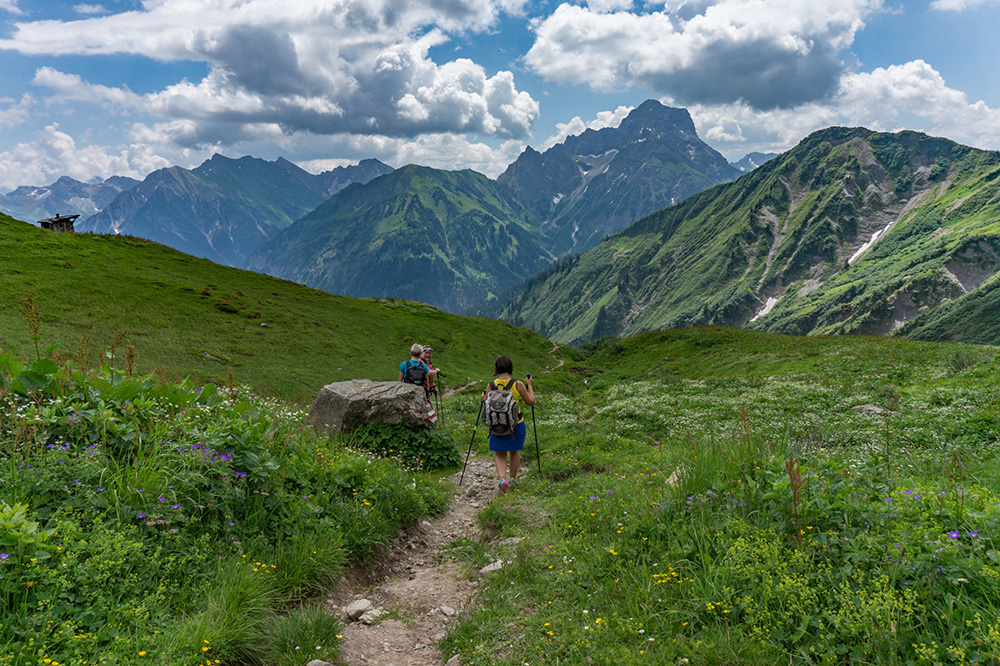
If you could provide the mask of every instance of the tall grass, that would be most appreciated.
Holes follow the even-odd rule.
[[[443,644],[469,664],[642,663],[765,664],[783,663],[994,664],[1000,656],[1000,610],[994,590],[1000,579],[996,477],[1000,409],[994,397],[1000,370],[988,348],[977,353],[978,362],[955,370],[947,350],[925,346],[926,356],[904,348],[908,360],[867,354],[878,342],[859,338],[853,348],[845,341],[835,341],[842,355],[835,367],[807,374],[656,379],[624,377],[614,369],[587,375],[589,391],[550,395],[541,386],[544,477],[525,482],[523,492],[503,497],[489,515],[519,514],[524,524],[503,522],[477,547],[452,552],[477,564],[502,556],[511,563],[481,591],[481,605]],[[513,558],[500,537],[525,536]],[[661,357],[658,349],[635,346],[651,366]],[[850,409],[867,403],[893,410],[871,415]],[[841,371],[864,356],[864,363],[848,378]],[[719,358],[736,350],[720,346]]]

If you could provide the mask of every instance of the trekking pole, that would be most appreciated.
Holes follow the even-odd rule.
[[[540,463],[540,452],[537,435],[537,428],[535,420],[534,405],[531,405],[532,422],[533,426],[534,435],[536,444],[536,456],[538,467],[539,475],[540,477],[542,473]],[[530,372],[527,376],[528,379],[532,378]]]
[[[476,422],[469,445],[466,459],[462,472],[460,480],[460,486],[464,483],[464,475],[469,458],[471,454],[471,450],[478,425],[482,411],[481,407],[477,415]]]
[[[531,408],[532,414],[532,421],[536,446],[536,459],[537,457],[539,475],[541,476],[540,453],[537,435],[537,427],[535,422],[534,407],[532,404]]]
[[[443,422],[443,417],[442,400],[441,393],[443,390],[443,384],[439,381],[436,385],[435,396],[435,400],[437,404],[437,412],[440,420]]]

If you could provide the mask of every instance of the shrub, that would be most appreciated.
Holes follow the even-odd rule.
[[[362,425],[343,439],[349,447],[367,451],[381,458],[394,459],[411,469],[422,470],[450,469],[459,466],[462,457],[454,440],[437,430],[415,430],[403,425],[393,425],[382,423]]]

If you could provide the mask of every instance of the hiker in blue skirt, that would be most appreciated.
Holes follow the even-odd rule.
[[[516,478],[520,465],[520,452],[523,448],[526,436],[526,425],[520,415],[520,403],[530,406],[537,404],[533,390],[533,380],[529,377],[526,383],[512,378],[513,364],[509,356],[501,355],[495,361],[495,379],[491,381],[481,397],[485,424],[490,429],[489,448],[495,455],[495,464],[499,480],[499,492],[504,495],[516,486]]]

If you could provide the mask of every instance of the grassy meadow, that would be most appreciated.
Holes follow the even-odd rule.
[[[59,353],[92,364],[101,364],[109,353],[124,359],[128,346],[134,348],[135,371],[166,374],[172,379],[191,377],[196,380],[253,385],[258,391],[307,405],[325,383],[350,379],[394,380],[414,341],[435,346],[435,363],[445,370],[444,385],[463,386],[490,369],[499,347],[519,363],[545,367],[553,344],[537,333],[485,318],[458,317],[417,302],[388,299],[356,299],[343,297],[260,274],[224,267],[139,238],[88,234],[56,234],[0,215],[0,256],[4,257],[0,285],[0,351],[18,350],[36,356],[35,336],[43,338],[42,347],[62,341]],[[38,333],[25,315],[29,298],[42,326]]]
[[[544,407],[537,415],[543,475],[528,474],[520,491],[497,500],[480,514],[492,541],[455,541],[448,555],[473,570],[501,557],[507,565],[480,594],[478,610],[444,642],[468,664],[773,664],[777,663],[996,664],[1000,658],[1000,539],[998,363],[995,348],[925,343],[868,337],[797,338],[720,328],[696,328],[654,333],[591,345],[589,357],[536,387]],[[497,546],[510,536],[527,537],[517,545]],[[853,411],[864,404],[881,408],[881,414]]]
[[[471,438],[476,453],[487,453],[484,429],[475,429],[478,387],[447,396],[441,428],[429,434],[376,426],[340,439],[314,438],[303,405],[328,381],[358,376],[389,379],[412,338],[434,343],[452,385],[488,378],[494,354],[513,350],[516,374],[534,373],[538,398],[518,491],[483,503],[483,536],[457,539],[443,553],[471,577],[484,565],[503,558],[504,569],[482,580],[474,606],[439,646],[468,665],[639,664],[995,664],[1000,662],[1000,482],[998,468],[1000,362],[993,347],[850,336],[801,338],[715,327],[669,330],[555,351],[567,363],[558,367],[543,336],[485,319],[460,318],[407,302],[354,301],[202,262],[136,239],[56,236],[0,223],[4,257],[21,248],[4,275],[0,329],[0,666],[115,664],[304,666],[313,657],[338,662],[340,622],[318,602],[350,566],[367,567],[408,525],[445,510],[452,489],[438,480],[460,466]],[[236,354],[233,366],[206,359],[208,339],[214,356]],[[224,312],[221,300],[248,310]]]

